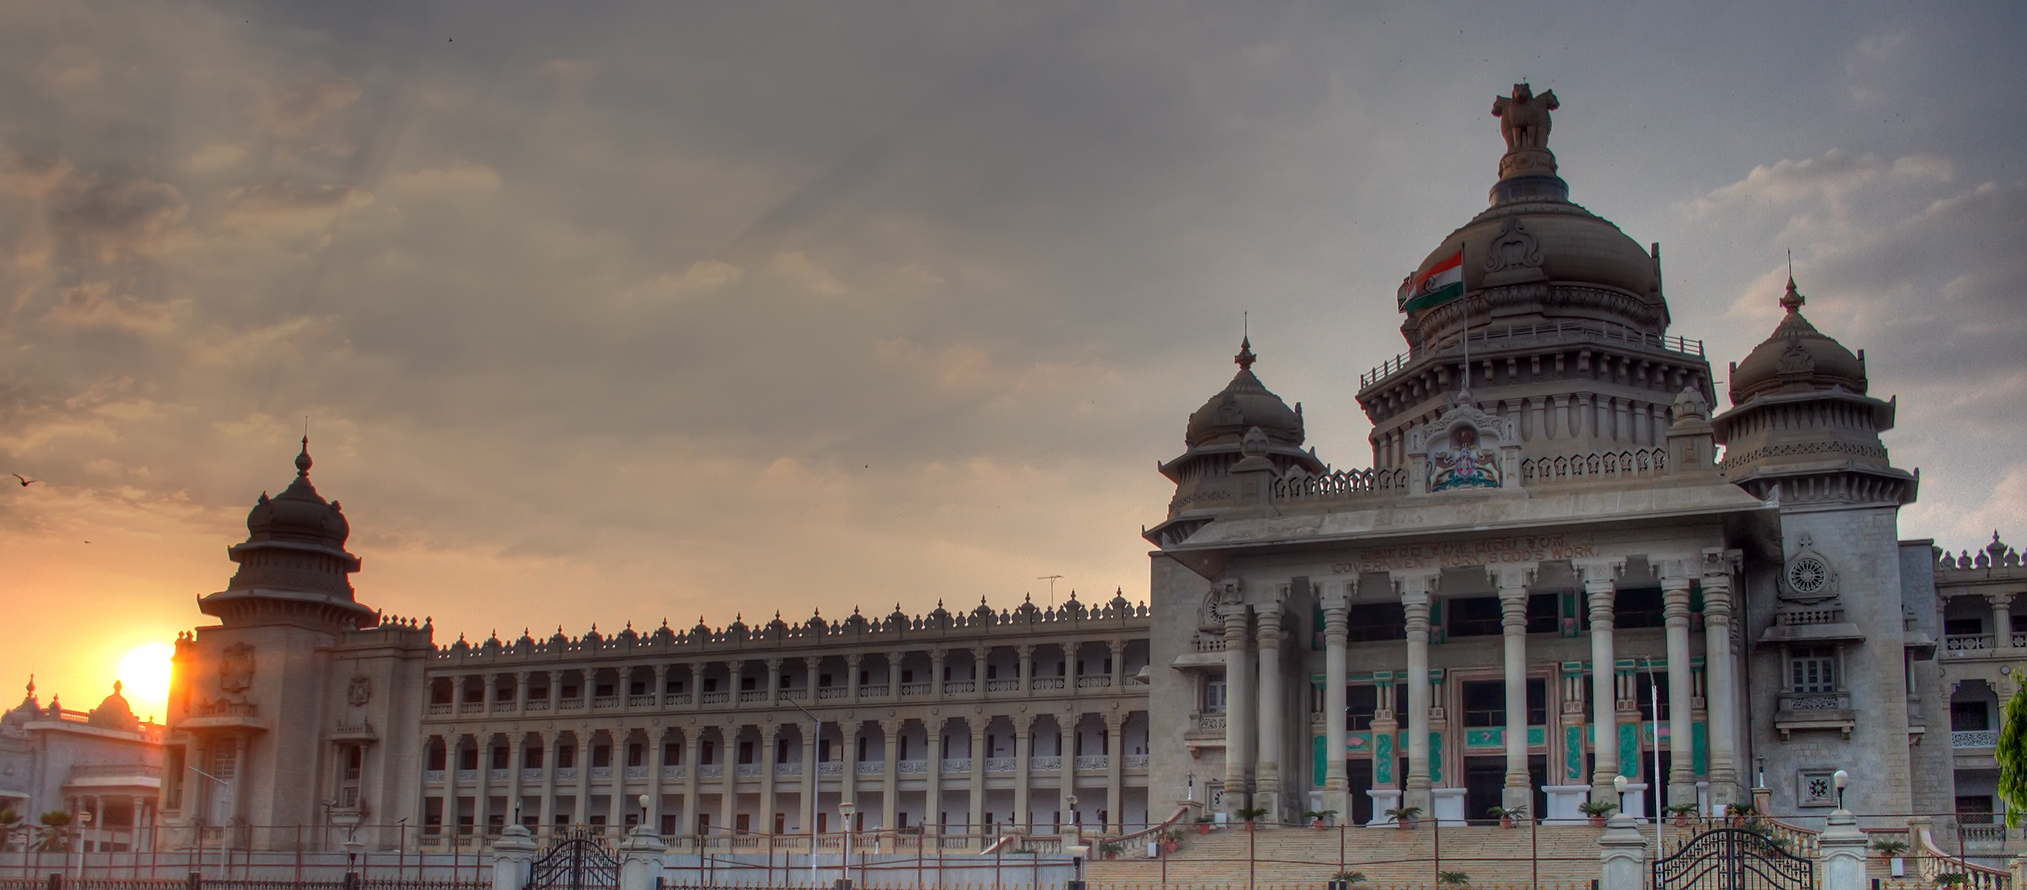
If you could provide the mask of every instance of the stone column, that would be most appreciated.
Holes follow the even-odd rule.
[[[1348,798],[1347,753],[1347,713],[1346,690],[1348,679],[1347,653],[1349,600],[1357,582],[1351,580],[1323,597],[1326,651],[1325,692],[1326,756],[1324,788],[1325,809],[1337,809],[1340,820],[1349,822],[1352,811],[1352,801]]]
[[[1395,683],[1405,677],[1390,671],[1375,671],[1374,676],[1378,702],[1372,725],[1374,777],[1373,789],[1369,794],[1373,801],[1373,816],[1367,825],[1386,825],[1390,820],[1383,813],[1399,805],[1405,777],[1398,773],[1399,752],[1395,746],[1400,727],[1397,714]]]
[[[727,662],[729,688],[725,706],[735,709],[740,706],[745,660],[734,659]]]
[[[664,707],[666,702],[667,688],[667,676],[670,668],[669,664],[657,664],[652,667],[653,677],[653,684],[652,691],[657,709]]]
[[[1030,644],[1024,644],[1016,647],[1019,660],[1018,673],[1018,687],[1021,695],[1032,695],[1032,675],[1034,646]]]
[[[681,780],[685,789],[683,812],[688,824],[678,824],[678,835],[696,834],[697,816],[703,812],[701,804],[701,766],[702,736],[708,727],[692,724],[684,730],[684,763],[681,770]],[[693,702],[695,696],[701,693],[693,691]]]
[[[809,708],[816,708],[818,704],[818,680],[821,657],[804,657],[806,685],[805,695]]]
[[[864,656],[859,653],[852,653],[845,656],[847,668],[848,700],[853,703],[858,703],[860,696],[859,672]],[[851,757],[847,757],[848,762]]]
[[[984,832],[983,819],[985,795],[985,763],[987,755],[985,748],[986,732],[990,717],[975,713],[967,719],[970,730],[970,756],[971,767],[969,779],[967,833],[982,837]]]
[[[1032,747],[1031,742],[1034,716],[1025,714],[1013,715],[1014,733],[1014,749],[1016,773],[1015,786],[1015,817],[1012,821],[1023,834],[1031,834],[1031,817],[1030,792]]]
[[[1115,638],[1109,641],[1109,651],[1111,656],[1112,666],[1110,681],[1112,689],[1122,689],[1124,682],[1126,640]]]
[[[892,832],[900,827],[896,817],[898,812],[898,743],[905,721],[897,718],[879,720],[883,733],[884,748],[883,753],[884,770],[882,790],[882,820],[880,828],[885,832]],[[882,840],[883,848],[890,846],[890,841]]]
[[[1619,799],[1612,780],[1618,775],[1616,663],[1613,632],[1616,586],[1608,566],[1582,567],[1591,623],[1594,769],[1592,779],[1591,799],[1617,804]]]
[[[944,751],[942,739],[950,717],[936,716],[924,720],[927,770],[923,824],[923,837],[939,836],[941,825],[941,774]],[[941,687],[940,672],[932,671],[932,686]]]
[[[1123,724],[1127,715],[1118,710],[1105,713],[1106,736],[1107,775],[1106,780],[1108,817],[1104,829],[1108,834],[1116,836],[1121,833],[1123,818]]]
[[[1082,715],[1073,713],[1058,717],[1059,787],[1059,799],[1058,806],[1061,816],[1058,821],[1059,827],[1065,824],[1072,811],[1069,798],[1075,791],[1075,752],[1076,736]]]
[[[508,758],[508,780],[505,820],[509,825],[519,824],[522,801],[522,768],[526,738],[525,734],[517,731],[510,734],[510,742]]]
[[[643,821],[659,834],[663,804],[662,785],[666,756],[667,730],[658,727],[650,733],[647,743],[650,747],[643,760],[649,767],[648,784],[649,806],[643,816]],[[657,668],[657,697],[661,696],[661,677],[663,669]]]
[[[532,672],[526,671],[515,672],[515,713],[525,713],[530,686],[529,681]]]
[[[1512,810],[1531,806],[1531,778],[1528,768],[1527,672],[1526,633],[1528,592],[1525,586],[1525,573],[1509,569],[1498,574],[1498,591],[1502,612],[1505,700],[1505,743],[1506,769],[1502,794],[1502,806]],[[1530,813],[1531,817],[1540,818],[1541,814]]]
[[[1670,738],[1668,745],[1671,761],[1666,798],[1670,806],[1697,803],[1692,730],[1694,681],[1691,674],[1690,627],[1691,579],[1685,576],[1663,578],[1667,666],[1670,688],[1668,693]],[[1658,819],[1665,814],[1654,814]],[[1660,777],[1650,777],[1651,782]]]
[[[1226,771],[1223,802],[1227,813],[1249,807],[1247,790],[1248,754],[1255,730],[1248,719],[1251,713],[1251,674],[1248,656],[1248,607],[1240,601],[1237,581],[1226,581],[1221,607],[1225,624],[1227,717],[1226,742]]]
[[[781,697],[781,667],[784,659],[778,658],[768,658],[763,661],[767,670],[766,685],[766,700],[771,708]]]
[[[942,700],[944,693],[944,673],[947,650],[943,648],[935,648],[930,651],[932,664],[931,669],[931,700]]]
[[[1276,821],[1284,819],[1280,759],[1283,755],[1283,697],[1280,646],[1282,611],[1277,603],[1262,607],[1257,616],[1259,690],[1257,730],[1258,746],[1255,773],[1255,807],[1269,810],[1268,818]]]
[[[625,748],[631,735],[630,730],[618,730],[607,733],[611,739],[611,760],[608,808],[608,827],[624,830],[624,816],[628,808],[625,779]],[[622,679],[622,689],[626,688],[631,681]]]
[[[1708,734],[1710,790],[1712,803],[1728,805],[1740,801],[1735,748],[1737,718],[1731,640],[1731,575],[1723,563],[1727,560],[1722,550],[1706,551],[1705,574],[1702,579],[1706,641],[1706,709],[1709,721]]]
[[[509,825],[503,832],[502,837],[493,843],[493,890],[520,890],[527,885],[531,863],[538,847],[526,829],[517,825]]]
[[[542,790],[538,823],[538,830],[547,833],[554,822],[556,794],[557,750],[560,733],[554,730],[545,730],[540,733],[542,740]],[[553,700],[556,690],[553,686],[551,694]]]
[[[1633,818],[1621,812],[1610,817],[1607,829],[1599,838],[1601,866],[1601,878],[1597,890],[1647,890],[1651,874],[1648,864],[1646,841]]]
[[[777,805],[775,788],[777,761],[775,751],[782,729],[781,725],[770,720],[762,729],[760,766],[762,784],[759,803],[760,834],[773,835],[773,816]]]
[[[1064,659],[1064,677],[1066,694],[1074,695],[1080,679],[1079,660],[1079,652],[1081,644],[1077,642],[1066,642],[1061,645]]]
[[[863,727],[863,720],[855,720],[848,723],[842,719],[839,723],[840,733],[840,761],[843,767],[840,772],[840,803],[847,801],[857,804],[857,743],[859,734]]]
[[[721,794],[722,834],[729,839],[725,847],[732,848],[729,838],[735,835],[737,808],[737,790],[736,786],[737,772],[736,744],[742,727],[737,722],[721,727]],[[734,699],[738,684],[734,683]]]
[[[1868,886],[1866,859],[1868,841],[1857,825],[1855,817],[1848,809],[1838,808],[1828,818],[1826,828],[1818,840],[1818,849],[1823,861],[1822,890],[1865,890]]]
[[[1432,816],[1430,756],[1430,710],[1431,700],[1429,656],[1430,577],[1410,576],[1400,580],[1401,596],[1406,617],[1407,678],[1409,702],[1408,727],[1410,764],[1404,787],[1403,806],[1419,808],[1424,816]]]
[[[817,811],[812,809],[813,804],[820,809],[820,763],[817,758],[822,724],[811,724],[810,731],[816,735],[804,735],[803,756],[804,775],[803,788],[804,799],[800,805],[806,819],[813,820],[803,827],[805,832],[815,832],[814,818]]]
[[[480,839],[478,843],[483,847],[490,815],[490,789],[492,737],[489,733],[484,737],[474,736],[474,745],[478,768],[475,772],[474,785],[474,836]],[[487,675],[487,708],[490,712],[494,679],[493,675]]]
[[[1993,623],[1993,644],[1995,649],[2012,649],[2011,616],[2011,602],[2013,594],[2009,592],[1999,592],[1985,595],[1992,609]]]

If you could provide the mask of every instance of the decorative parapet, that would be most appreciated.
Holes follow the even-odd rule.
[[[1059,607],[1043,608],[1028,601],[1013,609],[994,610],[983,601],[970,612],[950,612],[941,605],[928,615],[909,616],[897,610],[883,619],[869,619],[856,611],[843,621],[830,622],[817,615],[803,623],[788,624],[778,616],[766,626],[750,627],[737,620],[730,626],[714,629],[702,623],[687,631],[677,631],[666,625],[644,635],[629,626],[619,634],[606,636],[594,629],[575,639],[560,632],[541,641],[526,635],[510,642],[493,637],[475,645],[463,639],[435,649],[435,661],[471,664],[593,658],[624,658],[647,654],[679,655],[842,645],[906,646],[939,643],[950,645],[1001,635],[1046,634],[1055,636],[1112,630],[1144,632],[1150,627],[1148,605],[1129,602],[1122,594],[1094,607],[1073,598]],[[617,697],[601,706],[617,706]]]
[[[1650,351],[1675,354],[1685,360],[1702,360],[1705,355],[1702,341],[1673,336],[1657,336],[1612,323],[1583,321],[1558,321],[1475,331],[1469,337],[1474,351],[1488,355],[1498,350],[1570,343],[1601,343],[1618,344]],[[1403,353],[1360,376],[1361,391],[1383,381],[1426,356],[1462,352],[1462,340],[1453,334],[1424,349]]]
[[[1521,462],[1521,475],[1523,484],[1575,482],[1657,477],[1666,473],[1668,456],[1665,448],[1645,448],[1526,459]]]
[[[1408,472],[1406,468],[1371,468],[1333,471],[1323,474],[1311,474],[1296,468],[1290,474],[1273,480],[1271,487],[1272,500],[1279,502],[1311,500],[1322,501],[1393,492],[1406,493],[1408,486]]]

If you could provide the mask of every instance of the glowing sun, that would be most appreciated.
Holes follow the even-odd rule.
[[[165,643],[151,642],[136,647],[122,657],[117,674],[123,685],[123,693],[135,707],[136,712],[145,717],[149,712],[160,713],[165,708],[171,678],[173,647]]]

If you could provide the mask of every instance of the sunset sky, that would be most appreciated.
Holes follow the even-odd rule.
[[[435,620],[439,641],[599,628],[847,614],[1047,596],[1049,574],[1087,598],[1146,597],[1145,525],[1160,521],[1170,489],[1153,467],[1180,452],[1184,418],[1229,379],[1245,312],[1266,384],[1305,409],[1312,445],[1340,468],[1368,463],[1357,375],[1402,351],[1393,289],[1445,235],[1483,207],[1502,148],[1491,100],[1521,79],[1561,97],[1551,144],[1575,200],[1661,248],[1674,334],[1705,340],[1719,376],[1773,328],[1788,249],[1813,322],[1867,356],[1875,395],[1900,398],[1894,462],[1922,471],[1921,501],[1902,512],[1902,534],[1971,549],[1999,531],[2027,544],[2027,136],[2017,94],[2027,77],[2022,4],[1838,4],[860,3],[64,3],[0,2],[0,468],[41,482],[0,486],[0,584],[9,632],[0,682],[37,681],[81,709],[105,696],[122,654],[201,623],[193,599],[224,587],[250,505],[287,484],[306,415],[318,487],[351,517],[362,603]]]

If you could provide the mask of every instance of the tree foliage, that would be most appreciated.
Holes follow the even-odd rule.
[[[2009,827],[2018,827],[2021,810],[2027,810],[2027,683],[2023,683],[2010,698],[2004,708],[2001,728],[1996,749],[1996,757],[2001,770],[1996,791],[2006,804],[2006,822]]]

